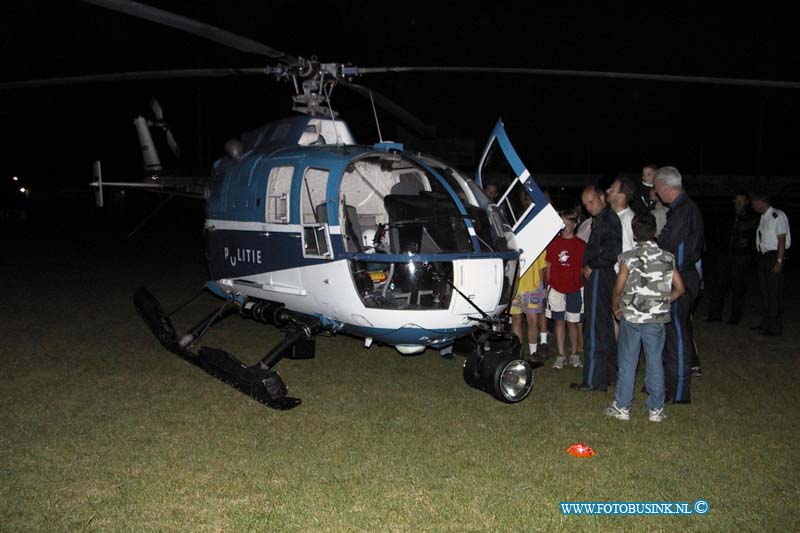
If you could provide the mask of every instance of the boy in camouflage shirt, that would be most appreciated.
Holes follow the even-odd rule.
[[[665,339],[665,324],[670,322],[670,305],[684,293],[684,285],[675,265],[674,255],[659,248],[655,242],[656,222],[651,213],[635,215],[632,225],[636,247],[619,255],[619,270],[612,296],[612,309],[620,324],[618,343],[618,375],[614,402],[606,411],[607,415],[623,420],[629,420],[640,350],[643,345],[646,365],[645,386],[648,393],[647,405],[650,421],[659,422],[664,419],[664,374],[662,355]]]

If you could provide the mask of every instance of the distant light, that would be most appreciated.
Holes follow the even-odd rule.
[[[12,179],[13,181],[17,181],[20,179],[16,176],[13,176]]]
[[[27,189],[24,187],[20,187],[19,192],[24,194],[25,193],[27,192]]]

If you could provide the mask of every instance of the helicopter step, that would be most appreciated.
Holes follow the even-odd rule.
[[[277,304],[265,303],[252,305],[248,302],[240,311],[243,316],[274,324],[287,330],[286,337],[255,364],[247,365],[228,352],[216,348],[202,347],[196,352],[192,351],[192,345],[201,339],[211,327],[239,310],[237,303],[229,301],[197,323],[187,334],[179,337],[171,321],[156,298],[146,288],[138,288],[133,295],[134,305],[148,327],[164,348],[266,406],[281,410],[292,409],[301,403],[300,399],[287,396],[287,389],[281,377],[273,368],[282,358],[302,359],[313,357],[315,352],[315,336],[323,329],[321,321],[316,318],[289,312]]]

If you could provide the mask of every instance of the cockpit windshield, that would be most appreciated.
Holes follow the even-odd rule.
[[[343,176],[340,192],[340,219],[345,221],[347,251],[372,251],[396,254],[430,254],[472,252],[473,247],[465,221],[471,216],[462,214],[453,198],[439,179],[424,168],[406,159],[391,154],[371,156],[354,162],[346,170]]]
[[[475,250],[471,234],[477,237],[482,251],[495,252],[509,250],[503,217],[473,182],[460,175],[456,170],[437,161],[421,158],[422,164],[395,154],[374,154],[353,162],[346,168],[341,181],[339,218],[343,226],[342,234],[348,251],[361,252],[351,262],[351,273],[358,288],[359,296],[366,307],[399,310],[432,310],[449,308],[453,297],[453,262],[435,257],[440,254],[472,254]],[[504,271],[513,275],[514,269],[507,260]]]
[[[464,176],[457,170],[438,161],[426,158],[421,158],[428,164],[434,168],[457,193],[468,214],[483,251],[499,252],[509,250],[507,231],[510,231],[510,226],[501,211],[488,199],[479,186],[471,179]]]
[[[424,166],[395,154],[369,156],[351,163],[345,171],[341,182],[339,219],[343,222],[346,251],[361,252],[374,250],[385,253],[420,254],[461,253],[474,251],[467,225],[467,219],[474,229],[482,250],[496,252],[509,250],[503,216],[490,204],[477,186],[454,169],[434,160],[422,158]],[[460,211],[448,188],[455,192],[467,214]],[[431,166],[439,176],[435,176],[424,165]]]
[[[366,307],[397,310],[433,310],[449,308],[452,296],[453,266],[451,261],[435,262],[374,262],[352,260],[351,265],[351,272],[361,299]],[[380,259],[380,253],[375,257]]]
[[[379,229],[379,233],[385,233],[388,237],[389,253],[434,254],[473,251],[472,245],[464,222],[467,216],[461,214],[450,196],[445,193],[423,191],[418,195],[410,195],[392,194],[385,197],[384,201],[389,217],[389,223]],[[380,241],[382,235],[378,235]]]

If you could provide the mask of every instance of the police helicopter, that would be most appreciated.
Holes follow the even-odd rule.
[[[206,198],[205,242],[210,281],[205,286],[225,302],[184,335],[178,335],[156,298],[142,287],[133,294],[137,310],[164,347],[268,405],[283,408],[295,405],[274,368],[280,359],[314,357],[314,337],[323,332],[342,332],[364,338],[366,347],[376,343],[394,346],[403,355],[419,354],[429,346],[447,355],[458,338],[476,333],[476,350],[467,359],[463,374],[468,383],[512,404],[525,398],[533,387],[533,371],[504,317],[519,272],[539,254],[561,227],[561,221],[514,151],[501,122],[495,127],[481,162],[495,149],[507,156],[517,176],[497,204],[491,204],[475,181],[432,157],[405,151],[400,143],[380,142],[371,146],[357,145],[344,121],[308,113],[270,123],[244,137],[244,142],[228,142],[228,155],[217,161],[208,187],[201,192],[164,176],[142,182],[103,182],[99,161],[94,164],[99,205],[102,201],[104,187],[132,185],[165,193]],[[255,365],[246,366],[228,352],[206,348],[193,349],[212,326],[233,313],[286,329],[286,338]],[[148,169],[161,164],[151,138],[137,116],[135,123]],[[520,194],[528,195],[533,202],[521,202]]]
[[[502,121],[498,121],[486,144],[474,180],[436,158],[407,150],[399,143],[382,141],[372,145],[357,145],[348,126],[332,108],[330,95],[335,87],[346,87],[375,101],[373,92],[351,81],[355,76],[385,72],[470,71],[649,79],[651,75],[473,67],[359,67],[295,57],[258,42],[170,12],[126,0],[84,0],[89,3],[185,31],[244,52],[266,56],[276,63],[266,67],[239,69],[198,69],[106,74],[0,84],[1,89],[105,81],[244,75],[266,75],[292,84],[295,116],[271,122],[226,144],[226,155],[214,163],[210,179],[172,180],[154,173],[143,182],[104,181],[97,163],[94,183],[101,203],[104,186],[138,187],[159,192],[197,197],[206,200],[205,243],[210,280],[205,287],[222,302],[186,332],[178,333],[155,296],[142,287],[132,295],[137,311],[163,347],[271,408],[289,409],[298,405],[275,369],[280,360],[315,357],[315,337],[323,333],[344,333],[363,338],[366,348],[375,343],[393,346],[404,355],[418,354],[429,348],[448,354],[459,338],[471,336],[475,345],[463,364],[465,383],[507,403],[519,403],[529,395],[534,385],[533,369],[509,327],[506,313],[518,278],[525,272],[561,228],[561,220],[510,143]],[[249,366],[227,351],[199,345],[211,327],[234,314],[281,328],[286,337],[257,362]],[[491,154],[505,158],[514,174],[495,204],[482,193],[482,179]],[[157,115],[155,122],[137,121],[146,165],[160,164],[148,158],[148,127],[164,127]],[[783,83],[709,78],[705,82],[758,85]],[[397,114],[405,113],[380,95],[376,101]],[[698,81],[676,76],[659,76],[665,81]]]

